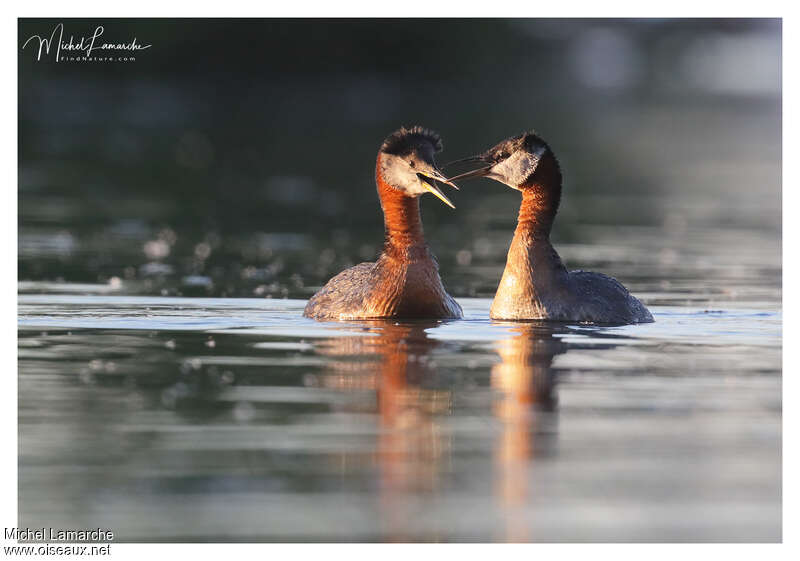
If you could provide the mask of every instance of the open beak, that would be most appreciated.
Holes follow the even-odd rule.
[[[451,201],[443,194],[436,184],[437,181],[444,183],[453,187],[457,190],[460,189],[452,181],[446,178],[440,171],[435,168],[430,168],[432,169],[418,172],[418,174],[425,188],[446,204],[455,210],[455,207]]]
[[[493,166],[489,165],[478,169],[463,173],[459,175],[449,178],[451,181],[464,179],[468,179],[476,177],[481,177],[485,176],[489,174]]]
[[[452,181],[477,177],[482,177],[488,175],[493,165],[483,154],[449,162],[445,167],[459,163],[482,163],[484,166],[471,171],[460,174],[449,178],[448,181]]]

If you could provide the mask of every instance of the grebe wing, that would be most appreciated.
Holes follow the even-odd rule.
[[[364,295],[370,286],[369,280],[375,264],[371,262],[363,262],[341,272],[329,280],[308,302],[304,310],[303,315],[310,318],[337,318],[355,308],[360,308],[363,300]]]

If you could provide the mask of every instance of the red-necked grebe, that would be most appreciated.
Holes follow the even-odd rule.
[[[521,192],[522,198],[515,234],[508,253],[506,266],[491,308],[490,318],[511,320],[534,319],[619,324],[653,322],[652,314],[618,280],[602,274],[582,271],[568,271],[550,242],[549,236],[559,205],[562,187],[562,177],[557,159],[548,145],[534,133],[529,132],[502,141],[482,154],[462,161],[480,162],[484,165],[478,169],[450,178],[454,180],[485,176],[505,184]]]
[[[402,128],[386,138],[379,151],[376,164],[376,176],[377,189],[384,215],[385,233],[384,249],[376,262],[359,264],[340,273],[333,278],[308,301],[303,316],[321,320],[337,320],[383,318],[422,318],[437,319],[460,318],[462,313],[461,307],[445,290],[438,272],[438,263],[425,242],[419,208],[419,196],[430,192],[454,209],[452,204],[436,185],[437,181],[455,186],[444,177],[435,165],[434,154],[442,149],[441,139],[435,132],[419,127],[408,129]]]

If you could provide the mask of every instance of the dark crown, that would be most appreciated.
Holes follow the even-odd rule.
[[[407,129],[403,127],[393,133],[385,139],[381,147],[381,151],[388,154],[401,155],[406,154],[418,147],[423,143],[428,143],[433,146],[435,152],[440,152],[443,147],[442,140],[438,133],[431,130],[418,126]]]

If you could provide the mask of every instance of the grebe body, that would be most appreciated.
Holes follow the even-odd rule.
[[[426,244],[420,214],[419,197],[429,191],[452,208],[452,204],[436,185],[435,181],[451,184],[436,167],[433,155],[442,149],[440,137],[432,131],[418,127],[409,129],[401,128],[385,140],[378,154],[375,174],[378,193],[384,216],[385,238],[383,250],[375,263],[361,263],[336,275],[310,299],[304,310],[304,316],[320,320],[334,320],[396,318],[456,319],[462,316],[461,307],[445,290],[438,271],[438,263]]]
[[[604,274],[582,271],[568,271],[550,241],[550,234],[560,201],[562,186],[562,177],[558,162],[549,146],[534,133],[525,133],[503,141],[480,155],[463,161],[481,162],[482,167],[450,179],[454,180],[485,176],[505,184],[521,192],[522,198],[516,229],[507,257],[506,265],[490,311],[491,319],[514,320],[547,320],[618,324],[653,322],[652,316],[645,306],[617,280]]]

